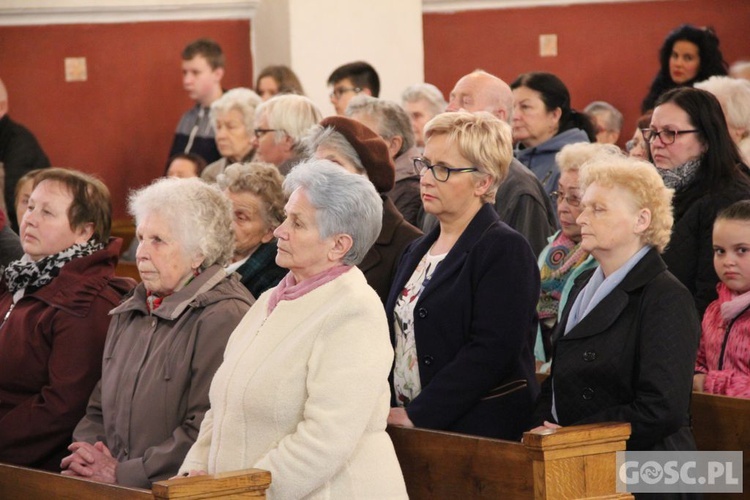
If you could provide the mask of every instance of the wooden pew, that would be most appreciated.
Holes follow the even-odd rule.
[[[129,277],[133,279],[137,282],[141,282],[141,278],[139,273],[135,262],[131,262],[119,260],[117,264],[115,272],[115,276],[125,277]]]
[[[711,451],[743,451],[743,483],[746,493],[750,488],[750,399],[734,398],[710,394],[694,392],[692,396],[691,410],[692,416],[692,428],[698,450]],[[722,496],[705,494],[705,498],[719,498]]]
[[[16,466],[0,464],[0,498],[18,500],[58,499],[63,500],[85,499],[120,500],[187,500],[208,499],[265,498],[265,491],[270,486],[271,478],[270,472],[253,469],[209,476],[201,476],[156,482],[150,490],[109,485]]]
[[[135,226],[132,219],[128,218],[123,219],[113,219],[111,225],[111,236],[115,237],[119,237],[123,239],[122,250],[123,252],[127,250],[135,236]]]
[[[388,431],[394,444],[405,479],[409,496],[412,500],[441,498],[452,499],[489,498],[518,499],[606,498],[619,499],[633,498],[630,494],[616,492],[616,451],[623,451],[630,432],[630,424],[604,423],[525,433],[523,443],[512,442],[429,430],[389,427]]]

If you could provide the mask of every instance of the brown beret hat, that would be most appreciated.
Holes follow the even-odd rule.
[[[332,116],[321,121],[320,125],[324,127],[330,127],[344,136],[358,154],[369,178],[379,193],[384,193],[393,189],[395,180],[395,168],[389,153],[387,145],[383,139],[369,128],[357,121],[350,118],[338,116]]]

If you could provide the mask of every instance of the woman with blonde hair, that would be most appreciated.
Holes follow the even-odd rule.
[[[518,439],[528,426],[538,388],[534,373],[533,346],[536,329],[536,304],[539,297],[539,273],[532,250],[525,238],[500,220],[492,204],[498,187],[507,174],[512,155],[511,131],[509,125],[488,113],[451,112],[439,115],[426,124],[424,156],[414,160],[415,169],[420,176],[420,189],[425,211],[436,216],[440,224],[427,234],[411,243],[404,251],[386,305],[395,353],[395,364],[392,374],[392,406],[389,424],[420,427],[506,439]]]
[[[597,158],[584,166],[581,171],[582,211],[577,221],[581,228],[581,247],[595,258],[600,267],[581,275],[571,293],[553,342],[554,350],[551,375],[543,385],[535,416],[538,424],[551,428],[588,423],[612,421],[630,422],[633,432],[627,444],[628,450],[694,450],[695,444],[690,429],[689,409],[696,349],[700,333],[699,321],[688,290],[670,273],[660,255],[669,240],[673,218],[671,212],[672,190],[667,188],[653,166],[645,162],[622,158]]]

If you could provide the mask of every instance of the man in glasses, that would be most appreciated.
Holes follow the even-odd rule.
[[[369,63],[362,61],[358,61],[343,65],[335,69],[328,78],[328,85],[330,89],[330,100],[334,107],[337,115],[344,116],[349,101],[355,96],[359,94],[369,95],[373,97],[379,97],[380,83],[379,77],[375,69]]]
[[[533,173],[517,160],[512,159],[507,176],[498,189],[495,202],[495,208],[501,220],[524,236],[537,257],[547,244],[547,238],[557,230],[557,222],[554,208],[542,185]],[[470,112],[488,112],[508,123],[512,122],[513,96],[511,89],[503,80],[482,70],[475,71],[459,79],[451,92],[447,112],[463,110]],[[427,215],[423,224],[423,231],[428,232],[436,222],[435,218]]]

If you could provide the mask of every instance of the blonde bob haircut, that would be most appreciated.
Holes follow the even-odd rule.
[[[621,150],[616,145],[608,144],[580,142],[566,145],[556,154],[555,159],[561,173],[568,172],[575,173],[579,171],[580,166],[596,157],[601,156],[612,158],[625,158]]]
[[[482,197],[483,202],[493,202],[498,188],[507,175],[510,163],[513,158],[512,135],[510,126],[488,112],[471,113],[460,111],[440,114],[428,122],[425,127],[425,143],[437,135],[446,135],[449,142],[455,145],[458,149],[459,154],[479,170],[478,175],[488,175],[491,179],[490,187]]]
[[[653,165],[645,161],[622,157],[596,157],[580,167],[580,184],[583,191],[590,185],[595,183],[604,187],[611,188],[618,187],[630,192],[634,204],[637,209],[648,209],[651,214],[651,223],[642,236],[644,243],[654,247],[661,253],[669,242],[673,221],[672,208],[671,204],[674,191],[666,187],[661,177],[657,172]]]

